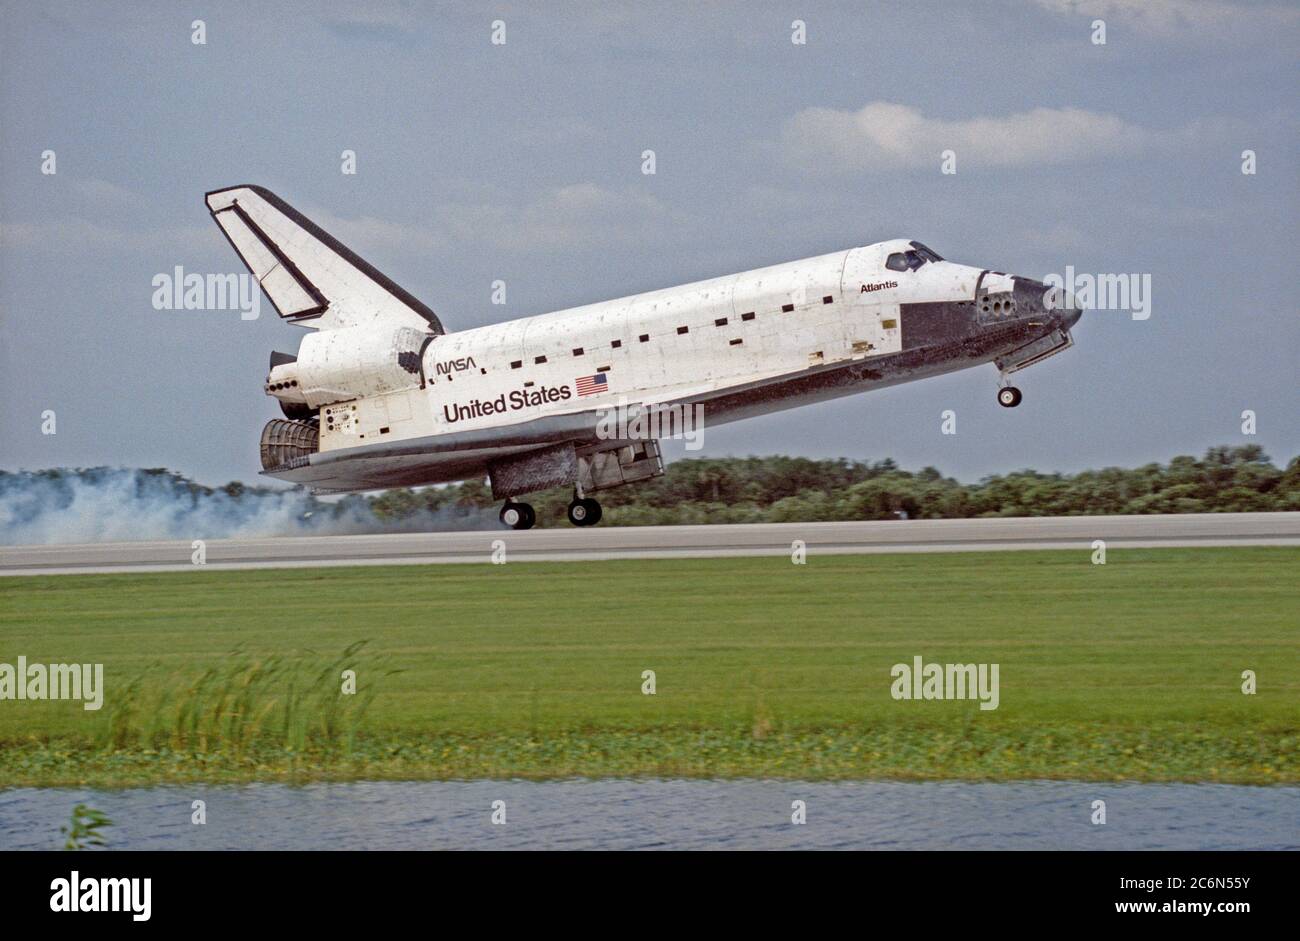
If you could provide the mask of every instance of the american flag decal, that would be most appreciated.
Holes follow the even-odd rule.
[[[608,382],[606,374],[599,373],[591,376],[579,377],[575,380],[577,391],[580,397],[604,392],[608,390]]]

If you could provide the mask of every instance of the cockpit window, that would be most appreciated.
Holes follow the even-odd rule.
[[[913,241],[908,244],[914,249],[927,261],[935,262],[942,261],[943,258],[923,244],[917,241]]]
[[[896,271],[915,271],[929,261],[941,261],[942,259],[923,245],[913,242],[914,250],[892,253],[888,256],[885,265],[888,269]]]

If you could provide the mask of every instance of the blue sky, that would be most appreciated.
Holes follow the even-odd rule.
[[[1014,411],[997,407],[992,366],[709,430],[704,456],[783,453],[932,464],[965,480],[1028,466],[1048,471],[1146,463],[1222,443],[1260,443],[1279,462],[1299,452],[1296,386],[1300,334],[1294,297],[1299,143],[1295,110],[1300,8],[1278,3],[1007,0],[1003,3],[515,4],[0,4],[0,468],[76,465],[168,466],[211,484],[256,479],[260,427],[279,410],[260,390],[270,349],[295,350],[302,331],[277,322],[269,305],[250,323],[233,311],[157,311],[150,304],[156,273],[243,271],[203,206],[204,191],[241,182],[269,186],[436,310],[451,331],[897,237],[917,237],[951,259],[1037,277],[1065,271],[1150,274],[1151,319],[1103,310],[1084,315],[1072,350],[1017,376],[1026,401]],[[956,151],[957,174],[940,174],[940,149]],[[939,433],[944,409],[958,412],[958,434]],[[1258,435],[1241,434],[1242,410],[1257,412]],[[508,304],[490,304],[491,282],[506,281]],[[344,149],[357,152],[357,174],[339,172]],[[191,43],[192,20],[205,20],[207,45]],[[44,150],[56,151],[57,174],[40,173]],[[806,22],[807,44],[791,43],[793,20]],[[43,411],[56,412],[57,434],[41,434]],[[656,174],[641,173],[643,150],[656,151]],[[1245,149],[1256,151],[1257,173],[1240,172]],[[506,22],[505,45],[489,42],[496,19]],[[1091,42],[1096,18],[1106,21],[1106,44]]]

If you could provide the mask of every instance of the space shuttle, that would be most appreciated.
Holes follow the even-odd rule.
[[[575,526],[595,525],[602,513],[593,493],[664,474],[659,441],[680,432],[673,418],[699,413],[708,424],[719,424],[991,363],[999,370],[998,403],[1015,408],[1023,398],[1007,377],[1073,345],[1070,331],[1081,313],[1068,293],[1027,278],[946,260],[918,240],[896,239],[589,305],[449,333],[429,308],[266,188],[245,184],[206,193],[208,210],[282,319],[309,329],[295,355],[272,351],[264,392],[278,401],[283,415],[264,426],[260,444],[262,474],[322,492],[348,492],[488,478],[504,525],[526,530],[535,523],[534,509],[519,497],[554,487],[573,488],[567,516]],[[667,421],[635,421],[651,412]]]

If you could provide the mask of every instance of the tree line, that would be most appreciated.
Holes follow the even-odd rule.
[[[872,462],[780,456],[679,460],[667,466],[665,476],[598,493],[604,512],[602,525],[650,525],[1115,514],[1144,514],[1300,510],[1300,456],[1280,470],[1257,445],[1211,447],[1202,458],[1183,456],[1131,469],[1112,467],[1069,474],[1023,470],[964,484],[932,467],[908,472],[889,459]],[[95,468],[0,472],[0,544],[49,540],[46,530],[58,519],[70,524],[110,503],[113,514],[141,518],[142,534],[121,538],[166,538],[174,531],[240,532],[260,522],[281,533],[420,531],[493,528],[500,505],[485,480],[321,499],[297,489],[232,482],[212,489],[166,468],[133,469]],[[564,513],[571,491],[557,489],[528,496],[541,526],[568,526]]]
[[[1202,458],[1185,455],[1131,469],[1112,467],[1069,474],[1023,470],[964,484],[932,467],[907,472],[890,459],[873,462],[779,456],[680,460],[668,465],[664,477],[598,493],[606,525],[664,525],[683,524],[1121,514],[1152,514],[1300,510],[1300,456],[1279,470],[1258,445],[1211,447]],[[498,506],[485,482],[477,480],[446,487],[392,490],[368,498],[371,512],[380,519],[397,520],[425,511],[463,515]],[[564,525],[564,509],[571,496],[567,489],[529,495],[541,525]]]

